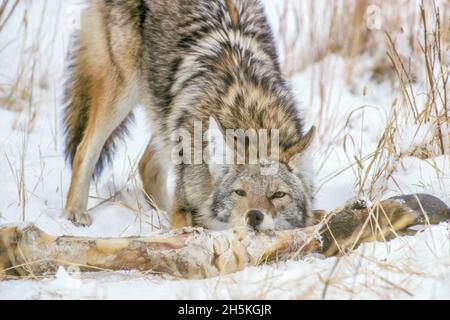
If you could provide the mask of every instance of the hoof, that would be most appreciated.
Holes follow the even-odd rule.
[[[410,195],[406,195],[395,197],[389,199],[398,201],[407,206],[416,212],[420,213],[420,222],[425,223],[428,219],[430,224],[437,224],[443,221],[450,220],[450,208],[442,201],[436,197],[431,195],[425,194],[414,194]],[[427,218],[424,217],[423,212],[424,210]]]
[[[345,202],[343,209],[354,210],[360,210],[367,209],[368,207],[368,205],[366,201],[362,199],[357,198],[353,198]]]

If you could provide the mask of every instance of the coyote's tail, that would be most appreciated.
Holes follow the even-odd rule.
[[[86,129],[89,116],[91,101],[90,93],[91,89],[91,82],[89,77],[81,71],[81,67],[77,58],[81,49],[77,48],[72,52],[70,54],[70,63],[67,70],[68,78],[67,82],[65,86],[64,103],[65,107],[64,112],[64,116],[65,152],[66,159],[72,166],[76,152],[76,151],[83,138]],[[76,42],[74,42],[73,47],[76,47]]]

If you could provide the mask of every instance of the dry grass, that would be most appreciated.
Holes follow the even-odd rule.
[[[10,170],[16,181],[19,203],[22,213],[22,221],[26,220],[25,213],[27,209],[27,200],[29,192],[27,188],[25,175],[28,142],[35,125],[38,114],[36,98],[36,91],[48,89],[48,69],[51,63],[51,56],[43,56],[42,39],[47,36],[49,31],[56,35],[56,29],[51,30],[45,29],[45,22],[48,17],[48,2],[43,3],[39,21],[30,21],[30,10],[32,5],[31,1],[7,0],[2,0],[0,7],[0,36],[3,40],[0,44],[0,56],[3,62],[11,60],[11,65],[17,65],[16,70],[8,65],[8,70],[0,70],[0,108],[5,108],[11,111],[17,112],[17,121],[11,125],[21,134],[21,144],[19,148],[20,162],[11,162],[5,154]],[[21,121],[21,117],[26,117],[25,121]]]
[[[34,112],[33,108],[34,104],[34,91],[37,83],[44,89],[46,85],[46,71],[37,76],[37,71],[45,60],[40,55],[41,48],[40,45],[42,39],[47,6],[46,1],[41,14],[42,18],[39,25],[30,26],[29,13],[30,2],[15,0],[3,0],[0,6],[0,36],[8,41],[0,45],[0,55],[5,52],[11,47],[15,48],[14,55],[19,58],[18,68],[13,75],[0,74],[1,78],[6,77],[6,82],[0,82],[0,106],[6,108],[17,111],[23,111],[28,109],[30,113]],[[11,20],[23,22],[19,25],[11,24]],[[5,57],[5,59],[11,59],[11,57]],[[16,45],[21,42],[20,46]]]
[[[437,0],[411,1],[354,0],[312,1],[285,0],[280,8],[280,23],[276,33],[281,42],[285,74],[290,77],[312,67],[310,97],[300,97],[308,102],[318,99],[320,108],[312,121],[318,126],[320,139],[320,168],[325,167],[330,156],[339,148],[346,152],[348,163],[323,179],[319,185],[331,184],[341,175],[351,170],[354,174],[354,194],[376,205],[384,196],[390,184],[397,184],[393,174],[402,164],[402,159],[414,157],[426,160],[435,168],[436,176],[442,177],[442,169],[436,165],[435,158],[450,153],[449,91],[450,27],[450,2]],[[0,107],[26,115],[19,161],[8,161],[11,172],[15,180],[23,221],[27,210],[27,197],[35,187],[29,189],[26,182],[26,165],[28,140],[38,114],[36,91],[47,89],[52,56],[43,55],[53,51],[42,47],[42,39],[50,33],[56,37],[57,31],[43,27],[48,14],[48,0],[43,6],[40,22],[30,27],[29,10],[32,1],[0,0],[0,37],[11,34],[10,24],[15,14],[22,22],[14,31],[15,37],[0,43],[0,56],[22,39],[32,39],[23,43],[17,53],[21,62],[13,75],[5,75],[0,69]],[[345,60],[344,82],[356,92],[365,94],[370,88],[358,88],[361,77],[371,78],[372,83],[387,83],[398,92],[398,97],[388,106],[377,107],[364,105],[339,118],[335,106],[340,102],[333,100],[333,93],[338,89],[336,67],[332,55]],[[364,147],[366,143],[364,133],[352,130],[352,123],[355,118],[362,122],[367,122],[367,111],[379,111],[385,121],[385,126],[374,149],[367,152]],[[117,200],[117,196],[129,186],[136,199],[136,205],[120,204],[135,213],[140,224],[146,214],[139,196],[141,190],[136,173],[136,163],[129,159],[126,167],[130,172],[126,184],[111,191],[111,196],[99,200],[103,202]],[[350,261],[344,260],[321,279],[325,289],[321,293],[323,298],[328,297],[328,288],[341,281],[339,271],[341,265],[349,265]],[[430,133],[425,142],[404,147],[400,142],[406,131],[412,128],[414,137],[424,128],[430,128]],[[255,294],[263,299],[270,290],[293,285],[286,283],[277,284],[277,278],[266,279],[267,289]],[[55,115],[52,132],[56,149],[59,124],[56,113],[60,101],[54,100]],[[388,288],[409,294],[406,288],[382,278]],[[303,291],[299,298],[306,298],[314,296],[315,287]],[[150,228],[157,230],[162,221],[151,221]],[[342,286],[342,290],[352,296],[354,288]],[[385,269],[393,269],[392,264],[379,266]],[[375,232],[379,226],[368,220]],[[295,17],[295,25],[291,25],[290,15]],[[157,219],[168,220],[164,215],[160,218],[158,213]],[[361,260],[370,259],[361,255]],[[217,295],[213,289],[211,296]],[[402,192],[400,185],[397,192]],[[359,272],[356,265],[355,274]]]
[[[316,64],[311,73],[309,106],[318,99],[320,108],[313,122],[319,128],[321,169],[325,164],[338,145],[346,151],[349,164],[324,179],[321,184],[332,183],[334,179],[348,170],[354,170],[356,195],[375,202],[383,197],[388,182],[392,182],[392,175],[403,158],[416,157],[432,161],[435,157],[449,153],[450,130],[448,97],[449,89],[450,23],[450,2],[428,0],[422,1],[337,0],[329,2],[317,1],[307,3],[285,0],[280,13],[280,24],[278,35],[282,43],[285,72],[289,77]],[[345,61],[345,83],[356,92],[365,95],[369,88],[357,88],[361,79],[368,78],[375,82],[388,82],[399,94],[390,106],[375,107],[366,105],[356,108],[349,113],[346,121],[342,121],[342,115],[334,108],[340,102],[332,100],[336,89],[335,60],[326,58],[336,55]],[[364,117],[369,108],[377,110],[385,120],[385,128],[375,149],[368,153],[362,148],[366,144],[364,133],[352,131],[351,124],[358,118],[362,123],[372,121]],[[401,145],[401,137],[411,128],[415,129],[414,137],[427,128],[432,131],[425,141],[409,146]],[[288,25],[292,20],[286,18],[290,14],[295,17],[296,26]],[[436,166],[437,177],[442,175]]]
[[[319,170],[327,165],[330,157],[338,146],[347,154],[348,164],[324,178],[319,185],[320,189],[348,171],[353,170],[355,196],[364,199],[373,204],[372,214],[365,223],[377,234],[381,227],[376,223],[378,214],[385,214],[377,209],[392,185],[397,186],[397,193],[405,193],[395,179],[394,174],[402,165],[402,160],[411,157],[426,160],[434,169],[441,186],[448,185],[448,176],[443,175],[446,169],[438,166],[435,159],[440,156],[450,154],[449,92],[450,36],[450,2],[427,0],[413,3],[402,1],[335,1],[325,7],[321,1],[310,3],[306,13],[301,2],[286,1],[282,11],[279,35],[282,39],[285,73],[290,76],[313,66],[309,106],[318,99],[320,108],[312,120],[319,130],[320,147],[318,152],[321,163]],[[365,96],[368,88],[358,89],[358,82],[363,78],[370,78],[372,83],[387,83],[399,93],[390,105],[379,107],[364,105],[350,111],[344,121],[335,107],[340,101],[331,101],[336,87],[336,66],[330,56],[335,56],[346,61],[345,81],[350,88]],[[369,151],[365,148],[367,135],[352,128],[353,118],[363,123],[373,121],[366,114],[373,116],[377,111],[385,121],[385,126],[377,142],[376,147]],[[328,276],[322,279],[323,287],[322,298],[326,298],[328,287],[342,283],[342,272],[336,271],[340,258]],[[378,277],[388,288],[408,296],[414,295],[407,289],[407,284],[396,284],[382,277]],[[297,23],[294,33],[286,18],[288,8],[293,8]],[[308,37],[289,37],[290,34],[301,34],[301,30],[308,30]],[[303,22],[306,14],[312,22],[322,23],[320,27]],[[352,295],[355,288],[343,286],[339,289]],[[300,298],[311,296],[316,289],[311,287]],[[386,264],[382,269],[394,269],[394,265]],[[413,143],[402,140],[406,134]],[[424,130],[427,134],[425,140],[420,138]],[[351,266],[359,275],[358,266]],[[344,259],[347,268],[352,263]],[[375,293],[381,297],[383,290]],[[367,64],[358,65],[362,61]]]
[[[450,131],[448,94],[449,90],[449,63],[444,59],[450,43],[444,43],[448,37],[448,28],[444,31],[441,26],[447,21],[442,19],[440,10],[434,2],[431,9],[423,4],[420,7],[420,36],[415,41],[415,45],[420,48],[419,52],[412,51],[410,56],[422,63],[414,63],[417,67],[414,75],[408,70],[406,60],[396,47],[392,36],[389,32],[385,33],[388,50],[387,55],[395,72],[395,79],[400,91],[400,98],[394,101],[388,115],[386,127],[371,158],[366,160],[365,165],[361,165],[365,159],[354,157],[360,165],[360,170],[357,183],[359,196],[364,194],[371,200],[381,199],[387,184],[403,158],[408,157],[417,157],[421,159],[433,159],[441,155],[449,154],[449,137]],[[423,127],[429,128],[428,138],[419,144],[399,145],[399,139],[406,128],[415,128],[413,140],[417,137],[418,131]],[[423,86],[413,85],[417,78],[425,82]],[[426,10],[432,10],[433,16]],[[437,175],[441,175],[436,167]]]

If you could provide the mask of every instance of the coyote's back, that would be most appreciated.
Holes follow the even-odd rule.
[[[171,211],[173,226],[191,224],[214,228],[222,228],[249,221],[265,228],[284,228],[310,224],[312,184],[304,156],[314,131],[304,135],[302,124],[291,91],[282,77],[271,31],[262,6],[258,0],[91,0],[89,6],[83,13],[70,68],[71,77],[67,85],[67,105],[65,115],[66,141],[66,154],[73,167],[72,181],[65,210],[68,217],[79,225],[92,222],[86,212],[90,179],[94,173],[99,174],[105,160],[111,159],[115,138],[124,133],[133,108],[138,103],[143,104],[148,112],[153,136],[140,163],[140,172],[146,194],[153,197],[161,209],[168,209],[169,203],[166,193],[167,168],[175,142],[172,136],[181,128],[194,135],[194,123],[201,123],[205,132],[211,117],[215,118],[221,129],[262,129],[279,131],[280,171],[269,177],[259,175],[258,166],[231,164],[224,169],[206,163],[194,164],[188,161],[176,166],[177,187]],[[183,149],[178,152],[184,158],[191,154]],[[258,188],[249,188],[258,183]],[[203,145],[208,149],[208,141]]]

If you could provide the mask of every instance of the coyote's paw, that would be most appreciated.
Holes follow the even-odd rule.
[[[74,225],[82,227],[86,227],[92,225],[92,220],[88,213],[73,210],[69,209],[65,209],[65,217],[73,223]]]

